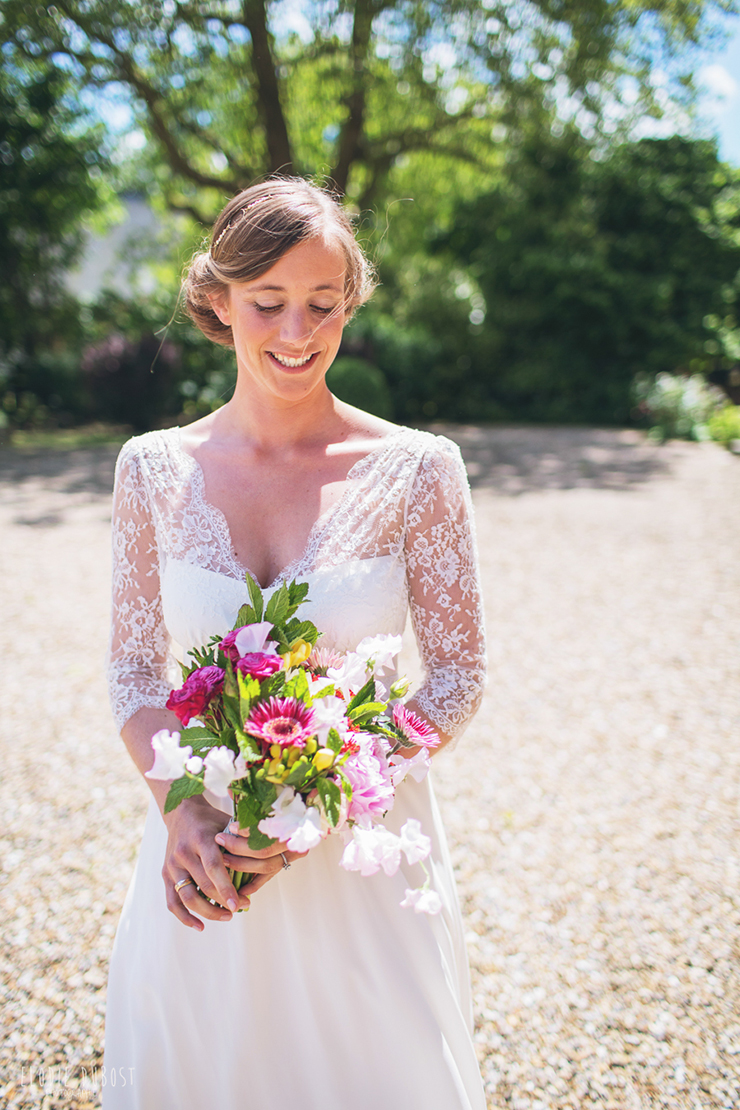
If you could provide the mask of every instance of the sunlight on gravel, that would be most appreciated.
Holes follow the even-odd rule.
[[[491,1110],[716,1110],[740,1106],[740,850],[737,844],[740,790],[740,462],[713,444],[648,445],[638,433],[582,429],[447,429],[461,445],[473,480],[489,634],[490,679],[484,706],[457,749],[436,757],[435,782],[447,825],[468,929],[479,1052]],[[115,450],[97,449],[40,454],[0,451],[2,710],[0,881],[3,1042],[0,1052],[0,1106],[87,1109],[99,1107],[107,962],[140,837],[147,794],[113,729],[103,678],[108,608],[110,486]]]

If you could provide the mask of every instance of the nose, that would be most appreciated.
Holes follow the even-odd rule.
[[[311,321],[307,309],[302,306],[294,306],[281,314],[281,322],[280,337],[285,343],[298,344],[307,342],[310,338],[311,332]]]

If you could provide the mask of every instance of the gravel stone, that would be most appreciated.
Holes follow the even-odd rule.
[[[740,575],[740,460],[713,444],[671,443],[656,447],[635,431],[547,428],[439,428],[461,444],[473,483],[490,644],[489,684],[483,707],[458,748],[435,757],[435,783],[448,830],[467,926],[475,1000],[476,1038],[491,1110],[730,1110],[740,1105],[740,807]],[[0,451],[0,610],[2,746],[0,769],[0,989],[3,1036],[0,1051],[0,1105],[8,1109],[92,1110],[100,1104],[106,968],[143,825],[147,793],[113,728],[102,670],[107,639],[110,494],[115,448],[62,452]],[[405,669],[419,667],[408,645]]]

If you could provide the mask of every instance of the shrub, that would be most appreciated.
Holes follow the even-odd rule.
[[[648,375],[637,375],[633,385],[633,394],[636,401],[638,414],[650,424],[650,436],[658,441],[673,437],[700,440],[710,439],[709,422],[726,400],[725,394],[717,387],[709,384],[701,374],[679,375],[660,373],[653,378]]]
[[[138,432],[158,427],[163,417],[167,415],[173,380],[178,372],[181,357],[179,348],[167,340],[161,341],[152,333],[144,334],[134,341],[114,332],[100,343],[87,348],[83,354],[81,369],[87,380],[93,415],[98,419],[131,425]]]
[[[733,440],[740,440],[740,405],[727,405],[712,416],[708,422],[708,431],[712,439],[728,447]]]

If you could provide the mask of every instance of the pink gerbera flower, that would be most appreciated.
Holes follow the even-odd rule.
[[[320,647],[314,647],[307,661],[307,666],[308,670],[315,674],[325,676],[327,671],[331,667],[340,667],[343,660],[342,655],[332,649]]]
[[[249,718],[245,724],[245,732],[260,738],[268,744],[278,744],[285,747],[295,746],[303,747],[306,741],[314,732],[314,711],[293,697],[285,698],[272,697],[268,701],[254,706]]]
[[[409,742],[427,748],[436,747],[440,742],[440,738],[429,724],[412,711],[408,709],[398,701],[393,708],[393,723]]]

